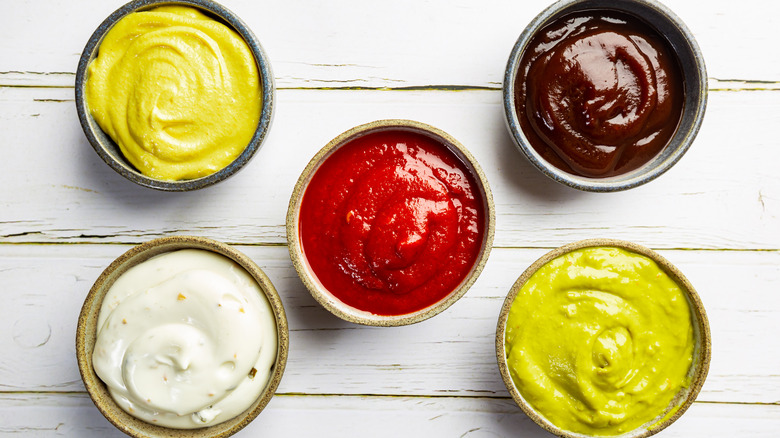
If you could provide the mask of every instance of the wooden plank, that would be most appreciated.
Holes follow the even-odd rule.
[[[500,86],[508,56],[517,38],[530,20],[553,1],[549,0],[531,0],[520,2],[489,0],[478,2],[464,0],[450,1],[445,8],[436,2],[397,1],[390,7],[376,1],[346,0],[302,6],[300,2],[259,3],[249,0],[222,0],[223,4],[243,18],[261,41],[271,60],[278,86],[286,88],[319,87],[402,87],[445,85],[494,88]],[[109,14],[123,4],[125,0],[71,2],[66,0],[12,1],[0,19],[0,85],[36,85],[51,86],[72,85],[78,59],[90,35]],[[711,78],[780,81],[780,58],[767,55],[766,48],[774,42],[775,17],[780,13],[780,5],[774,2],[713,0],[705,6],[689,0],[665,0],[665,4],[684,20],[702,48]],[[32,72],[20,80],[18,73]]]
[[[541,174],[515,149],[505,126],[499,91],[446,92],[402,91],[279,91],[276,116],[266,142],[255,158],[233,178],[209,188],[191,193],[163,193],[143,188],[122,178],[99,159],[80,129],[70,89],[0,89],[0,132],[4,133],[0,166],[0,242],[137,242],[172,233],[206,234],[227,242],[277,244],[286,243],[284,223],[290,195],[300,172],[316,151],[341,132],[359,124],[382,118],[409,118],[432,124],[452,134],[472,151],[486,173],[494,193],[497,215],[496,247],[551,247],[588,237],[624,238],[658,248],[780,249],[780,174],[775,170],[780,157],[774,132],[763,127],[774,125],[780,106],[775,92],[712,93],[704,125],[692,148],[675,167],[650,184],[625,192],[609,194],[584,193],[556,183]]]
[[[512,437],[541,438],[550,436],[523,414],[517,406],[509,399],[436,397],[306,396],[291,396],[277,395],[257,418],[235,436],[240,437],[258,436],[335,437],[353,436],[357,434],[393,438],[400,436],[455,437]],[[85,394],[0,394],[0,418],[5,419],[0,426],[0,432],[6,435],[41,436],[60,435],[84,437],[120,437],[125,436],[104,419]],[[775,437],[780,424],[780,405],[740,405],[696,403],[676,422],[662,432],[664,438],[689,437],[731,438],[735,436],[749,436],[753,438]]]
[[[439,316],[415,325],[397,328],[371,328],[344,322],[325,311],[306,291],[292,267],[285,247],[239,246],[268,273],[283,299],[291,330],[291,352],[279,392],[291,394],[340,394],[508,396],[496,367],[494,340],[498,312],[510,287],[523,270],[547,250],[537,249],[495,249],[481,277],[463,299]],[[0,245],[0,284],[4,284],[6,305],[0,309],[0,376],[0,391],[83,391],[75,361],[74,342],[76,320],[85,295],[98,275],[113,259],[130,247],[122,245]],[[711,369],[699,401],[778,403],[780,399],[780,380],[776,368],[780,354],[780,345],[774,340],[780,326],[780,301],[772,298],[780,275],[780,252],[726,251],[661,251],[684,272],[698,290],[708,312],[712,331],[713,353]]]
[[[250,0],[219,0],[247,21],[269,53],[278,89],[275,121],[264,147],[249,166],[229,181],[195,193],[171,194],[145,190],[119,177],[95,155],[80,129],[73,100],[74,71],[82,49],[95,27],[126,0],[13,0],[0,13],[0,185],[0,279],[4,300],[0,315],[0,436],[124,436],[102,417],[85,394],[74,359],[75,324],[83,299],[99,273],[131,244],[170,234],[196,234],[236,244],[268,273],[283,298],[291,328],[291,353],[279,393],[260,417],[237,436],[383,436],[548,437],[511,402],[496,369],[494,347],[496,318],[509,287],[527,266],[552,247],[587,237],[623,238],[655,248],[681,268],[699,291],[711,321],[713,352],[710,374],[697,401],[662,437],[775,437],[780,426],[780,343],[775,339],[780,327],[780,176],[776,169],[780,156],[773,128],[780,113],[780,57],[766,55],[775,42],[779,2],[662,0],[688,24],[703,49],[709,72],[710,104],[702,131],[690,152],[667,174],[648,185],[623,193],[600,195],[574,191],[547,180],[516,151],[504,126],[500,91],[506,59],[525,23],[554,0],[416,1],[258,2]],[[462,300],[437,317],[413,326],[389,329],[353,325],[335,318],[314,301],[298,279],[287,254],[284,221],[289,195],[308,158],[337,134],[360,123],[387,117],[416,119],[444,129],[467,146],[479,160],[493,187],[498,216],[495,249],[480,279]]]

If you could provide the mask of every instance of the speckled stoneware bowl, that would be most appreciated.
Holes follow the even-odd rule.
[[[533,165],[555,181],[580,190],[596,192],[613,192],[633,188],[653,180],[668,170],[681,158],[691,145],[698,132],[704,116],[707,100],[707,74],[703,56],[692,33],[674,13],[662,4],[652,0],[561,0],[551,5],[532,20],[517,40],[510,55],[505,73],[503,87],[503,101],[507,125],[515,144]],[[521,127],[515,107],[515,81],[523,55],[528,45],[538,31],[561,16],[576,12],[593,9],[621,11],[639,18],[657,30],[670,44],[679,62],[683,78],[685,95],[681,120],[677,130],[667,146],[652,160],[634,171],[607,178],[591,178],[568,173],[547,162],[530,144]]]
[[[100,157],[119,174],[133,182],[142,186],[164,191],[188,191],[204,188],[226,179],[246,165],[259,149],[271,125],[275,95],[274,81],[269,61],[259,41],[249,28],[237,15],[218,3],[208,0],[135,0],[124,5],[113,13],[100,25],[89,39],[78,63],[75,85],[75,100],[79,119],[83,130],[88,140]],[[178,5],[196,7],[234,30],[244,39],[254,56],[257,65],[262,92],[262,105],[260,117],[257,127],[249,143],[240,155],[231,163],[224,168],[210,175],[195,179],[175,181],[156,179],[144,175],[128,162],[113,139],[103,131],[91,115],[86,101],[85,90],[88,66],[97,57],[100,45],[105,35],[120,19],[133,12],[146,10],[163,5]]]
[[[456,140],[446,133],[429,125],[409,120],[379,120],[352,128],[333,139],[313,157],[304,170],[296,184],[290,200],[286,222],[288,247],[293,264],[301,279],[314,298],[324,307],[336,316],[347,321],[365,325],[386,327],[413,324],[430,318],[442,312],[462,297],[476,280],[483,269],[490,252],[495,232],[495,213],[494,204],[486,176],[470,152]],[[485,216],[485,229],[479,255],[466,278],[449,294],[431,306],[412,313],[392,316],[379,315],[358,309],[346,304],[337,298],[323,286],[312,271],[305,257],[299,235],[299,217],[301,202],[309,182],[322,163],[337,149],[362,135],[389,130],[401,130],[422,134],[444,145],[457,156],[474,177],[483,199]]]
[[[590,239],[576,242],[562,246],[546,254],[532,264],[514,283],[504,302],[499,315],[495,340],[497,360],[501,376],[512,398],[529,417],[544,429],[557,436],[565,438],[592,438],[592,436],[561,429],[541,415],[529,404],[514,383],[508,368],[505,341],[506,326],[510,309],[520,289],[537,270],[555,258],[578,249],[593,247],[617,247],[650,258],[677,283],[686,295],[691,310],[694,342],[693,361],[688,373],[690,383],[687,388],[682,388],[665,411],[649,422],[631,431],[616,436],[622,438],[642,438],[651,436],[662,430],[677,420],[693,403],[707,377],[711,356],[711,342],[709,324],[702,302],[691,284],[677,268],[656,252],[637,244],[621,240],[607,239]]]
[[[76,353],[79,370],[88,393],[99,411],[118,429],[131,436],[141,438],[204,438],[227,437],[247,426],[263,410],[275,393],[284,372],[289,350],[289,332],[286,316],[281,299],[268,277],[248,256],[225,244],[208,238],[188,236],[173,236],[153,240],[134,247],[117,258],[100,275],[87,295],[78,320],[76,336]],[[196,429],[174,429],[153,425],[129,415],[115,403],[102,380],[95,373],[92,362],[92,354],[96,339],[98,317],[104,297],[117,278],[130,268],[158,255],[182,249],[198,249],[210,251],[231,259],[248,272],[257,282],[271,306],[277,327],[277,348],[276,359],[266,387],[253,404],[238,416],[214,426]]]

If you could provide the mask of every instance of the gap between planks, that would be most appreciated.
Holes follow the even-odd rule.
[[[61,241],[57,242],[45,241],[4,241],[0,240],[0,246],[4,245],[11,246],[30,246],[34,245],[41,246],[78,245],[103,245],[126,246],[131,247],[139,245],[146,241],[95,241],[91,240],[75,241]],[[773,253],[780,252],[780,248],[699,248],[669,247],[657,248],[649,247],[653,250],[670,251],[722,252],[762,252]],[[260,247],[267,247],[272,248],[283,247],[287,247],[288,243],[276,242],[237,242],[225,240],[221,242],[231,246]],[[553,250],[558,247],[552,246],[513,246],[493,245],[491,249],[510,250]],[[181,235],[178,233],[161,233],[159,236],[151,237],[148,240],[170,236]],[[96,235],[87,237],[94,238],[107,239],[113,237],[109,235],[101,236]],[[13,235],[0,236],[0,239],[5,238],[12,237],[21,233]],[[32,232],[28,234],[41,234],[37,232]]]
[[[296,398],[304,397],[311,398],[363,398],[386,399],[462,399],[508,401],[513,401],[510,396],[465,395],[423,394],[393,394],[371,393],[313,393],[291,392],[276,392],[273,397]],[[89,394],[85,391],[0,391],[0,397],[18,395],[23,396],[27,395],[32,396],[88,396]],[[776,402],[754,402],[732,401],[703,401],[695,400],[693,403],[703,405],[721,405],[766,406],[780,406],[780,401]]]
[[[353,86],[349,85],[317,86],[277,86],[277,90],[312,90],[367,91],[498,91],[502,90],[502,84],[488,81],[488,85],[460,85],[446,84],[391,86]],[[0,88],[70,88],[74,88],[75,73],[67,72],[0,71]],[[765,91],[780,91],[780,81],[745,79],[721,79],[712,77],[708,79],[709,92]],[[337,83],[348,84],[351,80],[326,80],[309,79],[304,82],[321,83]],[[398,82],[400,81],[384,78],[384,82]],[[279,77],[275,80],[279,83]]]

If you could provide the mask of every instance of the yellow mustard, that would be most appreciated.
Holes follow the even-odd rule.
[[[193,179],[209,175],[227,166],[246,148],[255,132],[261,111],[261,90],[258,71],[253,54],[246,43],[236,32],[194,8],[177,6],[165,6],[130,14],[118,21],[106,35],[100,46],[98,55],[89,67],[86,88],[87,105],[98,124],[119,146],[126,159],[142,173],[153,178],[167,180]]]
[[[576,250],[552,260],[533,274],[520,290],[510,309],[505,336],[508,366],[515,385],[527,402],[542,416],[561,429],[584,434],[608,436],[625,433],[656,419],[665,412],[680,389],[690,384],[689,371],[693,361],[694,339],[691,308],[683,291],[654,261],[642,255],[613,247],[596,247]]]

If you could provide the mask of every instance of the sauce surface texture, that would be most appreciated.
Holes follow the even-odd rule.
[[[250,142],[259,121],[262,101],[258,70],[253,55],[245,41],[233,30],[193,8],[176,6],[165,6],[146,11],[131,13],[117,22],[100,44],[98,55],[89,67],[86,88],[87,106],[100,127],[116,142],[125,158],[143,174],[153,178],[167,180],[195,179],[217,172],[237,158]]]
[[[371,133],[352,140],[331,154],[315,172],[302,199],[299,222],[303,252],[314,273],[325,288],[347,305],[379,315],[403,315],[431,306],[450,294],[468,275],[480,253],[486,219],[484,203],[474,177],[454,154],[442,144],[424,135],[402,130],[390,130]]]
[[[597,247],[576,250],[552,260],[531,276],[518,293],[510,309],[505,334],[505,341],[509,371],[519,392],[536,411],[556,426],[569,431],[591,435],[618,435],[632,430],[662,415],[680,389],[689,385],[688,373],[693,361],[694,339],[691,309],[684,292],[654,261],[642,255],[611,247]]]
[[[530,42],[520,62],[515,84],[516,109],[521,126],[532,147],[548,162],[569,173],[589,177],[607,177],[622,174],[640,167],[656,156],[668,143],[677,129],[682,111],[684,92],[680,68],[673,51],[665,39],[652,28],[633,16],[613,11],[585,11],[559,18],[542,29]]]
[[[275,319],[269,302],[253,277],[230,259],[210,251],[190,249],[161,254],[129,269],[119,277],[106,294],[98,318],[98,331],[92,359],[95,372],[106,385],[115,402],[129,414],[154,425],[183,429],[212,426],[233,418],[252,405],[266,386],[277,355],[277,333]]]

